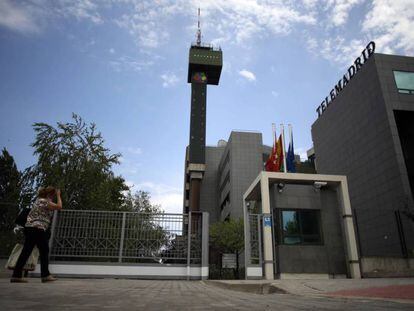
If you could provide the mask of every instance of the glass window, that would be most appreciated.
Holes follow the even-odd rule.
[[[322,242],[320,226],[320,210],[281,210],[282,240],[282,244],[319,244]]]
[[[283,211],[282,214],[283,236],[283,243],[286,244],[297,244],[301,243],[300,236],[299,225],[298,216],[298,212],[296,211]]]
[[[397,87],[399,93],[408,94],[414,94],[414,72],[394,71],[393,72]]]

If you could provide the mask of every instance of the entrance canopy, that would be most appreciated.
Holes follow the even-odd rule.
[[[348,275],[353,278],[360,278],[360,274],[359,259],[358,255],[350,201],[346,176],[309,174],[268,172],[262,171],[249,187],[243,197],[243,202],[245,225],[245,248],[246,278],[249,278],[249,272],[254,277],[259,277],[260,272],[257,269],[263,269],[262,276],[266,279],[274,279],[275,274],[274,269],[276,260],[272,235],[272,227],[269,225],[271,212],[270,193],[270,189],[276,186],[281,192],[285,185],[293,184],[300,185],[311,185],[318,189],[325,187],[335,189],[338,195],[338,200],[342,222],[343,232],[347,265]],[[252,201],[261,202],[261,211],[263,222],[261,229],[261,234],[263,246],[263,259],[259,266],[249,267],[250,261],[249,255],[250,251],[248,212],[249,202]]]

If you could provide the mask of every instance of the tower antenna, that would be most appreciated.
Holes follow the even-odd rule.
[[[200,19],[200,8],[198,8],[198,23],[197,38],[196,44],[197,46],[201,46],[201,34]]]

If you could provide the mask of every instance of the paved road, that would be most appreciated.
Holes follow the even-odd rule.
[[[200,281],[156,281],[134,280],[96,279],[62,279],[54,283],[41,284],[39,279],[31,279],[29,284],[11,284],[8,279],[0,279],[0,310],[125,310],[310,310],[413,310],[413,302],[398,302],[378,300],[347,298],[334,298],[280,294],[259,295],[228,290],[213,286]]]

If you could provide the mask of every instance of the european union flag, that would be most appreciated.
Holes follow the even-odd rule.
[[[295,163],[294,149],[293,142],[293,135],[294,134],[290,133],[290,140],[287,154],[286,159],[287,172],[295,173],[296,172]]]

